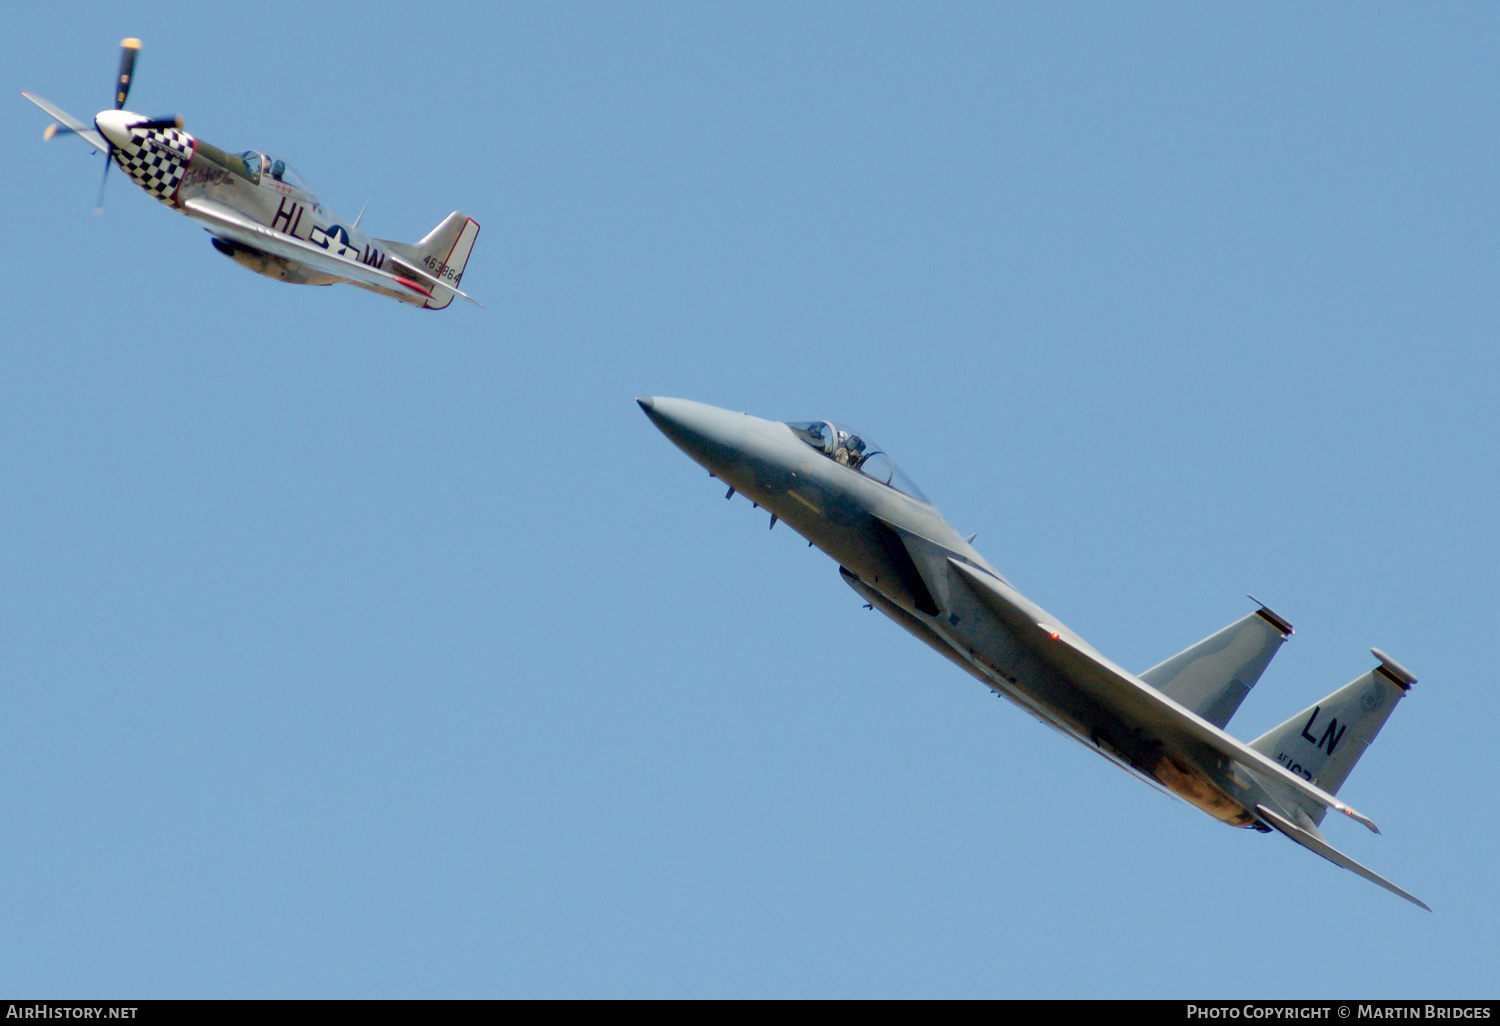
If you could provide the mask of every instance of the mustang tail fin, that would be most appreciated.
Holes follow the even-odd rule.
[[[1251,748],[1269,757],[1331,794],[1335,795],[1367,747],[1373,742],[1394,708],[1417,678],[1378,649],[1371,649],[1380,665],[1250,743]],[[1325,809],[1306,807],[1313,823],[1321,822]]]
[[[428,309],[444,309],[451,303],[455,294],[464,295],[458,288],[480,227],[476,221],[456,210],[415,245],[386,240],[377,240],[402,262],[420,272],[422,281],[435,284],[431,297],[422,305]]]
[[[1287,637],[1293,633],[1291,625],[1261,604],[1261,608],[1138,676],[1142,680],[1217,727],[1225,726]]]

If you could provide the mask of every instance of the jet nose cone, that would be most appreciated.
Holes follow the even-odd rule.
[[[734,416],[726,410],[689,400],[661,397],[637,398],[637,403],[658,428],[676,439],[678,434],[711,435],[719,433],[722,426],[719,422]]]
[[[101,111],[95,118],[96,129],[115,147],[125,147],[131,145],[133,141],[130,132],[130,126],[143,119],[140,115],[122,110]]]
[[[655,425],[689,456],[712,472],[719,473],[739,461],[744,445],[747,419],[744,415],[689,400],[660,397],[636,399],[642,409]]]

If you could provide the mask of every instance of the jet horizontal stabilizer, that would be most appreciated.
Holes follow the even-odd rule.
[[[1286,836],[1337,865],[1365,878],[1430,912],[1430,907],[1417,898],[1331,846],[1316,833],[1305,829],[1262,805],[1257,805],[1256,810],[1263,820]]]

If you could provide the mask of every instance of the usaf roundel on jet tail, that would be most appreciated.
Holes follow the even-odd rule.
[[[480,226],[460,211],[451,214],[419,243],[409,244],[368,237],[358,231],[359,217],[347,226],[322,205],[300,177],[281,158],[254,150],[230,153],[184,132],[180,118],[153,119],[124,110],[140,41],[124,39],[114,108],[98,113],[91,128],[42,98],[24,90],[21,94],[57,120],[43,135],[74,134],[107,156],[97,214],[111,163],[117,163],[144,191],[205,226],[214,248],[257,273],[293,284],[327,285],[345,281],[426,309],[445,309],[456,295],[480,305],[458,287]]]

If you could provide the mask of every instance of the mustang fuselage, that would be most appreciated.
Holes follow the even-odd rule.
[[[226,152],[178,128],[141,128],[142,116],[123,110],[101,112],[95,119],[96,128],[112,145],[112,158],[141,188],[170,207],[181,211],[194,199],[212,200],[269,228],[327,251],[329,255],[398,274],[400,270],[390,259],[390,243],[368,237],[324,207],[297,174],[278,158],[256,151]],[[215,247],[247,268],[283,282],[324,286],[349,279],[215,234]],[[427,272],[457,285],[461,274],[429,256]],[[408,302],[421,302],[409,293],[366,285]]]

